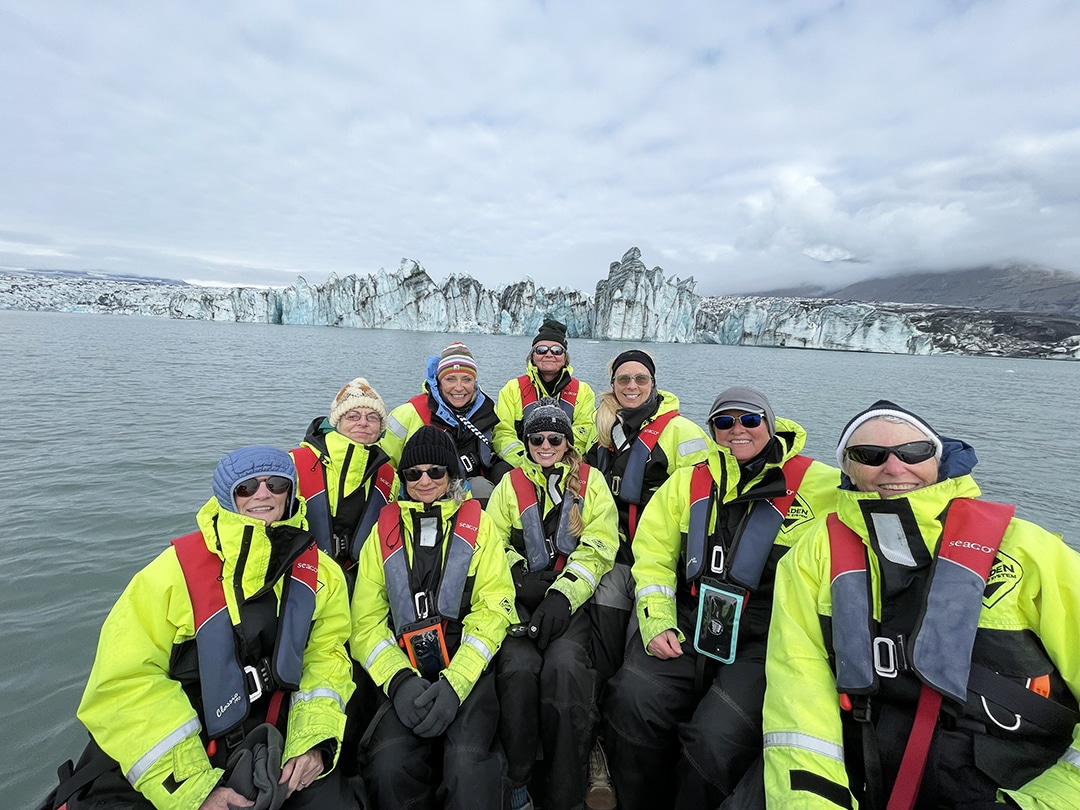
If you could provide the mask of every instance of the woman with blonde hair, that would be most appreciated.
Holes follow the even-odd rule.
[[[512,810],[532,807],[529,791],[538,744],[542,744],[548,777],[544,789],[544,807],[553,810],[583,806],[587,757],[597,719],[597,680],[591,657],[591,623],[586,606],[603,576],[611,569],[618,544],[616,507],[602,475],[596,474],[573,447],[572,421],[556,401],[542,399],[524,420],[524,434],[529,453],[521,466],[505,476],[493,492],[487,508],[498,536],[502,537],[515,586],[517,609],[522,621],[518,634],[507,638],[496,660],[496,682],[501,708],[500,733],[508,761]]]

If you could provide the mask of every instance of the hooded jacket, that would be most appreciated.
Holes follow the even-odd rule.
[[[172,671],[185,650],[194,647],[195,628],[191,601],[175,550],[171,545],[133,578],[104,621],[92,671],[77,714],[103,751],[115,760],[133,786],[160,810],[190,810],[198,807],[222,777],[223,769],[213,767],[207,754],[203,724],[193,702]],[[319,551],[318,580],[310,635],[304,654],[300,686],[290,697],[283,760],[299,756],[325,740],[341,741],[345,722],[344,706],[354,690],[352,668],[344,645],[349,631],[348,596],[342,570]],[[301,551],[312,537],[303,531],[304,509],[268,528],[263,522],[221,508],[214,497],[197,514],[197,523],[208,548],[222,559],[223,584],[236,583],[223,589],[229,614],[235,626],[240,619],[239,603],[272,589],[280,604],[283,584],[292,562],[272,553],[274,544],[284,542]]]
[[[514,584],[503,557],[501,540],[494,532],[490,517],[481,512],[477,543],[470,562],[461,617],[449,635],[459,640],[450,645],[450,663],[441,674],[451,685],[461,700],[465,700],[501,645],[510,624],[517,620],[514,604]],[[365,543],[360,555],[357,583],[353,594],[351,652],[369,673],[376,684],[385,690],[397,672],[413,668],[398,641],[392,620],[377,526]],[[423,503],[399,499],[406,557],[411,566],[417,541],[414,531],[414,516],[425,511]],[[457,510],[453,500],[441,500],[434,503],[441,522],[443,540],[441,547],[443,563],[449,547]]]
[[[580,506],[584,529],[575,549],[569,554],[562,570],[549,589],[563,593],[574,612],[591,597],[601,579],[613,566],[618,546],[617,515],[614,501],[603,477],[594,471],[587,478],[584,501]],[[506,475],[493,491],[486,510],[491,517],[496,536],[504,540],[508,568],[526,561],[520,508],[511,477]],[[560,507],[552,501],[547,489],[547,479],[541,466],[527,457],[520,468],[535,488],[541,515],[545,518]],[[560,461],[556,466],[559,471],[559,489],[565,496],[568,467]]]
[[[851,714],[841,711],[832,659],[832,555],[828,528],[823,520],[779,565],[767,664],[768,687],[764,707],[766,787],[770,808],[831,808],[856,805],[845,764],[860,764],[862,751],[845,750],[844,728]],[[971,661],[1002,674],[1024,686],[1028,678],[1042,678],[1049,698],[1075,710],[1080,688],[1080,587],[1080,557],[1055,535],[1015,516],[1007,525],[983,595]],[[976,693],[970,680],[966,703],[946,698],[932,739],[921,799],[929,789],[943,806],[971,800],[970,792],[997,786],[1021,808],[1080,808],[1080,725],[1057,744],[1011,711]],[[836,512],[839,520],[857,534],[867,550],[873,615],[865,621],[882,621],[882,563],[873,551],[870,527],[882,511],[896,514],[914,553],[931,561],[936,555],[948,508],[955,498],[979,498],[980,488],[949,453],[949,441],[941,468],[951,468],[955,475],[901,497],[882,499],[875,492],[840,491]],[[913,700],[897,704],[902,677],[880,680],[890,692],[869,698],[882,711],[894,704],[913,714]],[[898,756],[907,740],[903,733],[877,735],[884,761]],[[1040,737],[1052,744],[1050,753],[1037,747]],[[956,654],[951,645],[938,655]],[[889,615],[896,616],[897,605],[889,605]]]
[[[466,477],[479,476],[490,477],[491,469],[497,458],[490,444],[494,445],[494,431],[498,418],[494,404],[477,383],[475,399],[461,415],[486,436],[488,443],[483,442],[470,430],[460,422],[456,413],[444,400],[439,390],[436,375],[440,356],[431,356],[428,360],[421,396],[426,396],[427,409],[430,413],[430,424],[447,432],[453,440],[460,456]],[[411,400],[393,409],[387,418],[387,428],[379,443],[396,468],[407,440],[422,426],[427,424]]]
[[[524,411],[522,390],[518,379],[514,378],[507,382],[499,392],[495,411],[498,418],[494,431],[494,446],[503,459],[515,467],[521,466],[526,456],[522,426]],[[594,417],[596,405],[595,392],[587,383],[579,379],[577,396],[572,419],[575,447],[583,456],[596,441],[596,433]],[[549,386],[543,383],[538,369],[531,359],[527,362],[526,373],[536,390],[538,399],[548,396],[562,398],[561,394],[573,377],[573,368],[569,364],[564,366],[559,377]]]
[[[690,522],[690,485],[695,467],[678,468],[655,493],[641,517],[633,547],[635,560],[632,570],[637,590],[637,609],[643,643],[647,645],[657,634],[672,628],[683,642],[696,619],[697,599],[685,577],[684,547]],[[786,490],[781,466],[801,452],[807,435],[801,426],[791,420],[777,418],[775,440],[770,456],[758,473],[742,481],[739,463],[725,448],[716,445],[707,462],[722,507],[711,509],[708,526],[709,534],[719,533],[727,544],[737,538],[744,517],[754,501],[781,496]],[[771,610],[772,582],[777,562],[817,519],[834,508],[840,471],[817,461],[811,462],[775,540],[759,584],[748,604],[739,641],[766,636]]]

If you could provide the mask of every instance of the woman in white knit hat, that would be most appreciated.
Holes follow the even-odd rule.
[[[381,445],[396,464],[406,442],[421,426],[430,425],[445,431],[454,442],[466,482],[474,497],[485,504],[495,483],[510,469],[510,465],[502,461],[493,449],[493,431],[498,420],[493,401],[477,384],[478,368],[472,354],[464,343],[455,341],[444,348],[441,353],[428,358],[422,391],[390,413]]]

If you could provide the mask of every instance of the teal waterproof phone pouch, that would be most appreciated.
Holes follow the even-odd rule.
[[[739,586],[706,578],[700,581],[698,617],[694,638],[694,646],[697,651],[724,663],[732,663],[735,659],[740,620],[748,592]]]

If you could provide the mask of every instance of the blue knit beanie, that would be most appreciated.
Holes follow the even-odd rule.
[[[234,450],[221,459],[215,470],[213,477],[213,492],[221,507],[229,511],[238,512],[233,493],[235,486],[242,481],[253,477],[274,475],[286,477],[293,483],[289,501],[295,496],[297,479],[295,466],[290,455],[286,452],[270,446],[251,446]],[[291,514],[291,507],[287,507],[286,514]]]

